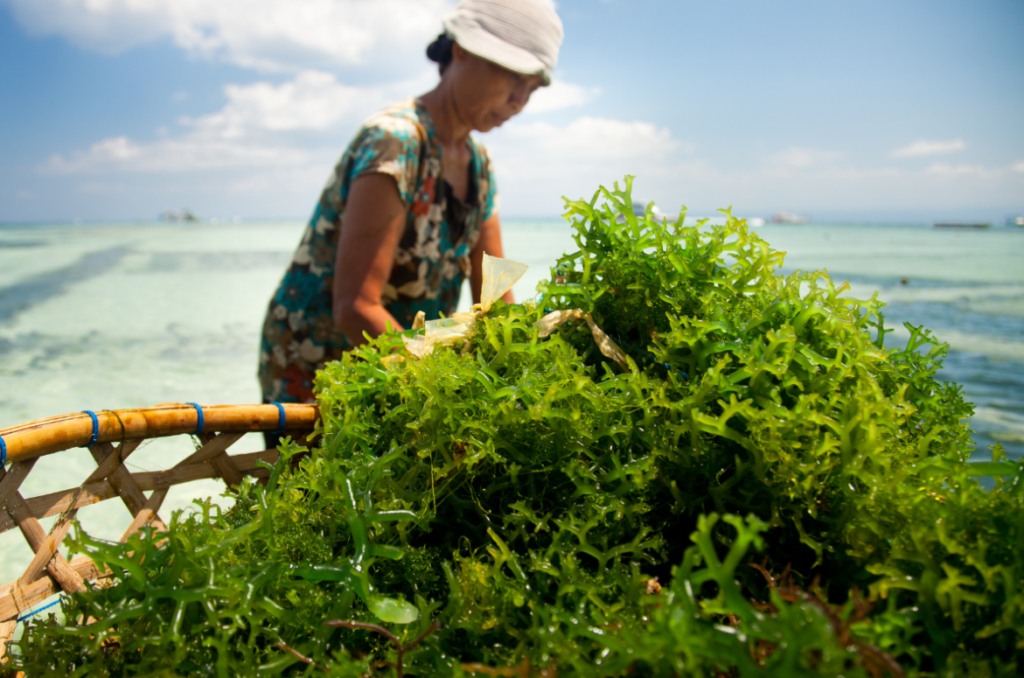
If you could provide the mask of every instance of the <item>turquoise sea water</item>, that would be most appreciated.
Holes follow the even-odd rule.
[[[253,403],[260,397],[255,378],[258,334],[265,306],[301,234],[303,224],[297,221],[210,225],[123,224],[0,226],[0,428],[66,412],[148,406],[164,402]],[[767,225],[758,233],[787,254],[784,271],[827,268],[835,280],[849,279],[852,297],[866,298],[876,291],[887,304],[888,325],[924,324],[952,347],[942,377],[961,383],[977,410],[972,423],[980,455],[998,440],[1014,458],[1024,456],[1024,230],[938,231],[926,225]],[[575,248],[564,221],[509,221],[505,225],[506,256],[531,266],[515,289],[518,299],[528,298],[561,252]],[[74,487],[96,466],[86,451],[79,449],[41,459],[21,489],[25,497]],[[186,438],[149,442],[127,462],[134,471],[168,468],[192,451]],[[122,504],[110,501],[81,510],[79,520],[95,536],[117,539],[131,520]],[[32,555],[16,529],[0,535],[0,584],[18,578]],[[214,480],[175,487],[161,512],[164,516],[200,497],[219,494],[222,486]],[[263,448],[259,438],[249,435],[231,450],[239,453]],[[890,335],[892,342],[907,336],[905,331]]]

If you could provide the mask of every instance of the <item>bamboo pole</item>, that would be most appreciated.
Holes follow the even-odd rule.
[[[0,485],[5,513],[20,528],[30,547],[38,555],[48,542],[48,536],[18,491],[19,487],[35,464],[35,459],[30,461],[12,464],[10,471],[0,469]],[[70,592],[82,590],[85,584],[69,567],[65,560],[54,548],[49,557],[31,579],[23,579],[23,583],[31,583],[45,569],[66,590]]]
[[[0,619],[11,620],[26,612],[34,605],[61,591],[60,586],[50,578],[44,577],[26,586],[21,586],[15,581],[0,588]],[[101,572],[96,564],[88,556],[82,556],[70,561],[69,566],[78,576],[85,580],[94,581],[109,576],[109,572]]]
[[[172,403],[144,409],[132,409],[95,412],[98,422],[98,442],[113,442],[194,433],[197,428],[198,417],[195,408],[188,404]],[[7,447],[8,462],[21,461],[88,444],[93,432],[92,419],[86,414],[67,414],[0,430]],[[276,405],[215,405],[203,407],[204,430],[222,432],[272,431],[278,429],[280,413]],[[319,407],[307,404],[284,404],[285,418],[285,431],[312,430],[319,417]]]
[[[8,512],[18,525],[30,547],[37,555],[44,550],[48,535],[36,518],[28,513],[28,507],[17,493],[8,503]],[[70,567],[64,556],[53,549],[36,576],[28,581],[24,576],[19,580],[20,584],[30,583],[36,580],[43,569],[47,571],[56,583],[56,587],[72,592],[84,589],[84,581]]]
[[[146,503],[147,499],[126,467],[119,464],[106,478],[106,479],[122,499],[133,517],[139,512]],[[102,442],[89,448],[98,466],[102,464],[104,460],[110,456],[115,456],[116,452],[110,443]]]
[[[242,482],[243,478],[241,474],[231,461],[230,456],[226,454],[225,450],[211,457],[208,461],[217,471],[219,475],[229,487],[237,488]],[[204,446],[209,445],[221,439],[228,438],[230,441],[225,444],[225,448],[234,443],[242,434],[223,433],[219,434],[208,433],[210,434],[200,434],[199,438],[204,444]],[[183,462],[177,466],[184,466]]]
[[[9,469],[0,468],[0,507],[7,505],[8,499],[16,493],[33,468],[36,462],[35,458],[24,462],[12,463]]]
[[[0,622],[0,664],[2,664],[7,653],[7,643],[13,636],[16,629],[17,622],[12,620],[13,621]]]
[[[107,456],[92,474],[86,479],[85,484],[104,479],[120,465],[142,444],[143,440],[139,439],[124,442],[117,447],[117,454]]]
[[[149,524],[158,522],[157,512],[168,493],[167,489],[154,491],[144,507],[135,518],[120,540],[122,543],[126,542],[133,534]],[[166,531],[166,525],[154,525],[158,531]]]

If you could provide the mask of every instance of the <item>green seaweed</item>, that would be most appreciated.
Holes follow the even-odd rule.
[[[778,274],[783,257],[726,210],[726,224],[688,226],[633,214],[630,179],[566,207],[579,249],[559,259],[535,304],[495,304],[466,342],[405,361],[401,336],[386,334],[333,363],[316,378],[323,423],[313,451],[287,442],[266,486],[247,480],[225,513],[208,502],[173,518],[166,533],[145,532],[117,545],[77,532],[73,544],[113,570],[109,583],[64,600],[62,622],[54,617],[29,623],[10,666],[33,676],[437,675],[866,676],[1018,675],[1024,657],[1024,465],[1010,463],[996,447],[989,462],[971,462],[970,407],[958,386],[935,378],[946,350],[926,329],[911,327],[908,345],[888,348],[881,301],[852,299],[823,272]],[[628,354],[628,371],[601,355],[586,324],[569,322],[543,340],[534,324],[548,311],[581,308]]]

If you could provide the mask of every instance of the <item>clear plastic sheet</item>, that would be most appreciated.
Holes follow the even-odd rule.
[[[481,303],[474,306],[471,313],[456,313],[452,317],[426,321],[422,311],[417,314],[411,329],[424,329],[423,333],[410,338],[403,335],[403,341],[409,353],[418,359],[431,354],[435,345],[451,345],[469,338],[473,333],[478,315],[487,312],[496,300],[506,293],[522,276],[528,268],[526,264],[489,256],[485,252],[483,256],[482,275]]]
[[[427,343],[425,334],[416,336],[412,338],[403,335],[402,338],[408,352],[413,356],[417,358],[422,358],[432,353],[433,349],[433,345]]]
[[[482,281],[480,306],[483,312],[488,312],[495,301],[501,298],[522,276],[528,270],[528,265],[515,261],[493,257],[484,252],[482,266]]]
[[[626,355],[614,341],[603,332],[593,319],[590,313],[585,313],[579,309],[553,311],[546,315],[533,325],[540,330],[539,337],[544,338],[550,335],[560,326],[571,320],[585,320],[599,349],[603,355],[613,360],[624,370],[630,370],[630,363]]]
[[[425,322],[425,340],[431,344],[450,344],[461,339],[467,339],[472,334],[473,326],[476,321],[476,315],[471,313],[457,313],[451,317]]]
[[[570,320],[579,320],[583,318],[583,312],[579,309],[561,310],[554,311],[546,315],[533,325],[540,329],[539,338],[546,338],[557,330],[562,325]]]

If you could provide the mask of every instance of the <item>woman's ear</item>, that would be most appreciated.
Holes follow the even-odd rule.
[[[452,56],[454,61],[461,62],[465,61],[468,54],[464,48],[457,42],[452,42]]]

